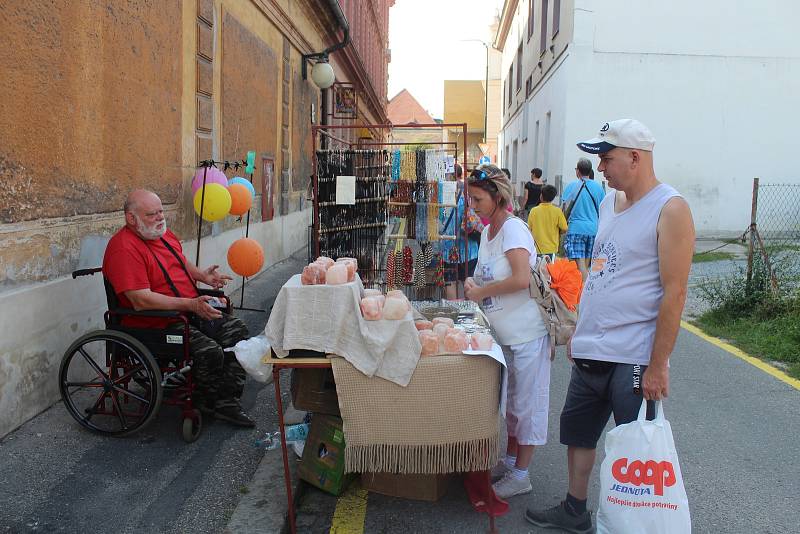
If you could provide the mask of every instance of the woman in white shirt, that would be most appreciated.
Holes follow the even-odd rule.
[[[546,444],[548,416],[550,371],[550,342],[538,306],[529,294],[530,269],[535,266],[537,256],[534,241],[525,222],[509,214],[505,208],[511,202],[512,186],[507,176],[495,165],[481,165],[470,175],[468,186],[471,205],[480,217],[489,219],[489,223],[482,232],[475,275],[465,281],[465,293],[468,299],[478,303],[487,316],[504,351],[509,371],[506,419],[508,438],[508,446],[505,458],[493,471],[493,475],[500,478],[493,486],[496,494],[503,499],[532,491],[528,470],[535,446]]]

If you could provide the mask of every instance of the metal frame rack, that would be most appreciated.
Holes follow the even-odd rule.
[[[456,208],[456,204],[438,204],[438,181],[427,181],[424,160],[419,151],[399,150],[421,143],[362,140],[352,142],[345,140],[340,132],[355,129],[368,129],[382,137],[389,138],[393,130],[461,128],[461,142],[437,141],[424,143],[459,159],[459,154],[466,154],[466,123],[450,124],[369,125],[316,125],[312,127],[314,153],[312,183],[313,207],[313,222],[309,229],[309,261],[320,255],[356,257],[359,261],[359,273],[366,287],[378,286],[384,289],[401,289],[412,299],[441,297],[442,272],[443,266],[442,258],[434,255],[432,242],[440,240],[456,240],[456,235],[439,235],[438,215],[442,208]],[[356,181],[355,205],[338,205],[335,197],[337,176],[354,176]],[[401,157],[416,168],[404,168],[400,178],[397,157]],[[402,244],[416,242],[416,254]],[[332,144],[338,148],[317,149]],[[400,268],[404,276],[397,277]],[[464,232],[463,227],[455,230]]]

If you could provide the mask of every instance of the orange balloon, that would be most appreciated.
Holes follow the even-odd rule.
[[[233,183],[228,188],[232,202],[229,214],[237,216],[244,215],[252,207],[252,195],[247,187],[238,183]]]
[[[233,272],[241,276],[249,277],[255,274],[260,270],[264,263],[264,253],[262,248],[258,242],[250,238],[242,238],[235,241],[230,247],[227,253],[227,261]]]

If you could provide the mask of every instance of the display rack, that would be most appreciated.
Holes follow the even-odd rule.
[[[442,235],[440,231],[444,217],[457,207],[457,203],[442,202],[442,183],[447,181],[446,157],[451,156],[458,162],[460,154],[466,154],[466,123],[455,124],[361,125],[318,125],[312,127],[314,154],[312,183],[313,201],[313,222],[309,229],[309,262],[321,255],[333,257],[356,257],[359,263],[359,273],[366,287],[380,287],[385,290],[400,289],[412,299],[441,299],[444,280],[445,259],[438,245],[443,241],[457,240],[458,235]],[[394,129],[425,131],[457,127],[462,130],[461,145],[453,141],[403,142],[380,140],[346,141],[338,130],[368,129],[378,137],[388,139]],[[355,204],[340,204],[336,203],[336,183],[339,176],[355,176]],[[464,227],[455,230],[462,232],[461,239],[466,243]]]

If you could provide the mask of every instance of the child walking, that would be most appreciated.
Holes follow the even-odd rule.
[[[552,204],[557,194],[557,189],[551,185],[544,185],[541,191],[541,201],[539,205],[531,209],[528,218],[528,227],[534,239],[538,257],[547,255],[554,259],[559,247],[560,235],[565,233],[568,227],[566,219],[562,210]]]

